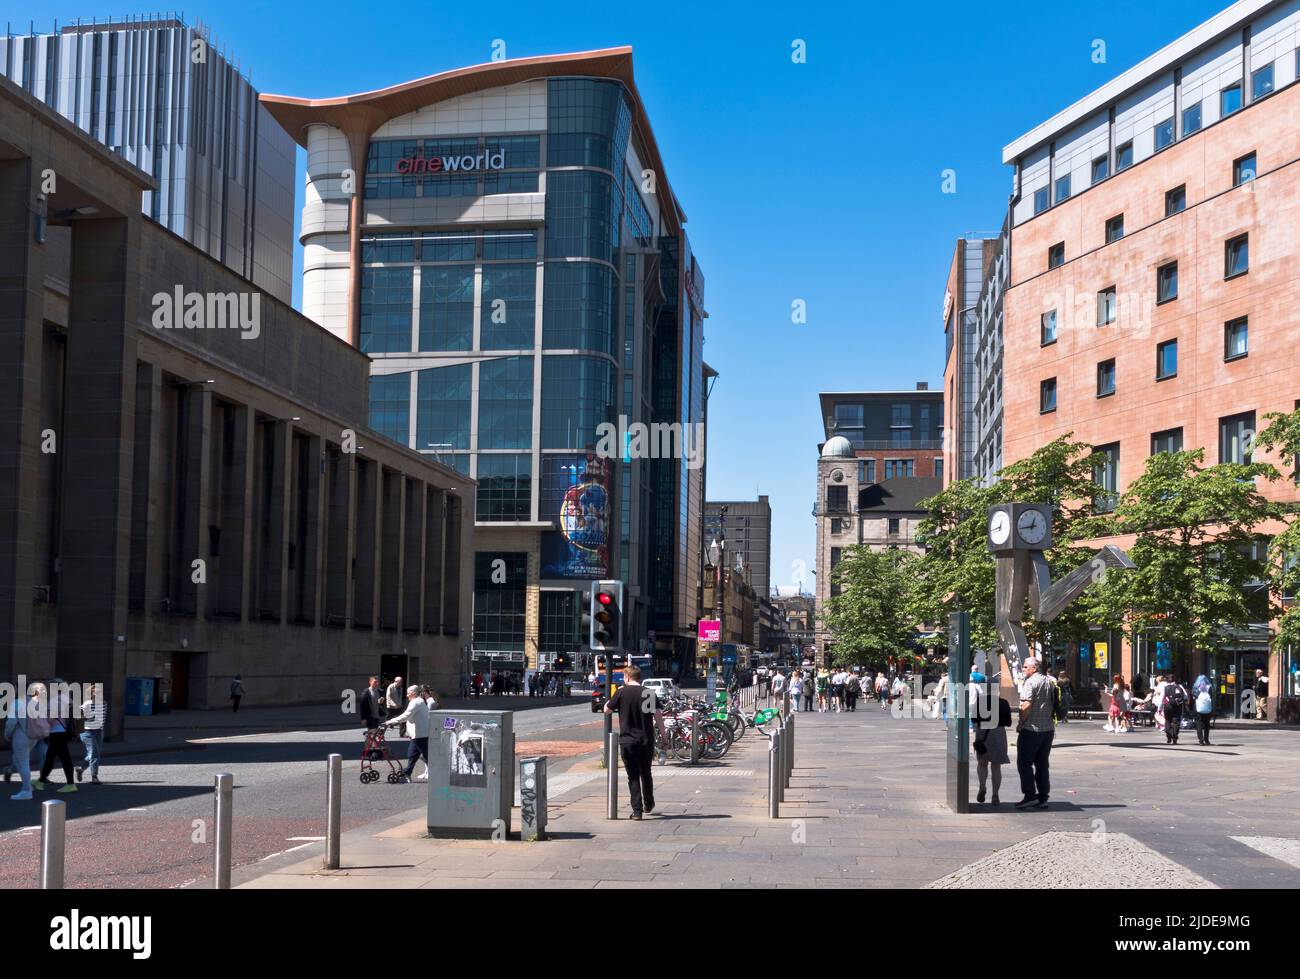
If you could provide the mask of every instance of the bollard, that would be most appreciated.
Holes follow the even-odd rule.
[[[342,754],[332,753],[328,756],[327,767],[327,840],[325,864],[326,869],[337,870],[340,866],[341,816]]]
[[[779,817],[780,804],[779,773],[779,754],[776,734],[769,743],[768,762],[768,770],[769,818],[775,819]]]
[[[783,776],[784,756],[786,749],[786,737],[783,725],[778,727],[775,736],[777,740],[777,794],[778,802],[784,802],[785,784]]]
[[[519,773],[521,821],[520,839],[526,842],[546,840],[547,798],[547,756],[537,756],[519,759]]]
[[[40,888],[45,889],[64,889],[66,810],[65,804],[60,801],[45,801],[41,807],[41,843]]]
[[[606,747],[608,760],[607,775],[607,819],[618,819],[617,791],[618,765],[618,747],[616,734],[612,733],[608,737]]]
[[[690,765],[696,765],[699,761],[699,740],[698,711],[692,711],[690,729]]]
[[[787,728],[787,734],[789,742],[787,747],[786,758],[787,765],[785,774],[787,788],[792,778],[794,763],[794,751],[796,740],[795,730],[796,728],[796,718],[793,713],[788,719]]]
[[[230,889],[232,849],[231,845],[233,793],[233,775],[228,773],[214,775],[215,866],[214,871],[214,889]]]

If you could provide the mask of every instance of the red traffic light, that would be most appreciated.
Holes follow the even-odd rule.
[[[597,594],[597,599],[600,604],[607,606],[612,604],[614,600],[614,597],[611,593],[602,591]]]

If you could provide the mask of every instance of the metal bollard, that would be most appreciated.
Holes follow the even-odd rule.
[[[792,778],[794,763],[794,751],[796,739],[795,735],[796,721],[796,716],[792,713],[787,722],[787,728],[788,744],[786,754],[786,759],[787,765],[785,774],[787,788]]]
[[[545,840],[547,815],[547,756],[537,756],[519,759],[519,778],[521,807],[521,840],[527,842]]]
[[[45,889],[64,889],[66,807],[62,801],[44,801],[41,807],[41,843],[40,888]]]
[[[341,816],[342,754],[332,753],[328,756],[327,769],[327,830],[325,868],[337,871],[340,866]]]
[[[768,761],[768,771],[769,817],[774,819],[779,818],[780,803],[779,774],[779,753],[777,739],[777,735],[774,735],[769,744]]]
[[[617,789],[618,767],[618,753],[617,734],[612,733],[608,736],[606,748],[608,760],[607,777],[607,819],[618,819],[618,796]]]
[[[777,777],[778,801],[783,803],[786,787],[783,775],[784,769],[784,759],[786,748],[786,737],[783,725],[778,727],[776,734],[777,742],[777,762],[778,766]]]
[[[222,773],[214,776],[214,798],[215,852],[214,889],[229,889],[231,882],[233,786],[233,775],[229,773]]]
[[[696,765],[699,761],[699,740],[698,711],[693,711],[691,716],[690,733],[690,765]]]

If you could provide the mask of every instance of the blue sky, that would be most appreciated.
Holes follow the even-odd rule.
[[[774,512],[772,582],[789,584],[795,560],[814,567],[815,452],[821,437],[818,391],[910,388],[921,379],[938,388],[943,374],[942,299],[955,237],[999,229],[1011,186],[1011,171],[1000,162],[1003,145],[1228,5],[1227,0],[1161,0],[1074,5],[1037,2],[850,4],[488,2],[448,4],[224,1],[185,4],[186,21],[205,20],[262,91],[320,98],[348,94],[490,59],[494,40],[502,39],[509,58],[632,44],[636,77],[706,279],[706,360],[720,372],[711,406],[709,497],[720,499],[769,495]],[[59,19],[120,16],[130,3],[42,3],[35,13],[37,31]],[[25,33],[34,5],[0,0],[0,18]],[[941,173],[956,170],[957,193],[941,193]],[[807,323],[791,323],[791,303],[805,300]],[[807,63],[792,63],[792,41],[806,42]],[[1092,61],[1095,39],[1106,42],[1106,63]]]

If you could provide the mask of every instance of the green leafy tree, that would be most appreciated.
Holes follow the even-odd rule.
[[[1129,627],[1135,639],[1142,634],[1204,648],[1212,648],[1222,627],[1240,627],[1271,615],[1267,590],[1258,586],[1267,569],[1257,547],[1258,527],[1279,515],[1281,509],[1258,493],[1257,478],[1276,479],[1277,471],[1266,463],[1204,465],[1204,449],[1152,454],[1143,472],[1122,495],[1110,521],[1110,534],[1135,536],[1128,552],[1137,568],[1105,575],[1084,594],[1086,613],[1099,624],[1114,628]]]
[[[913,645],[918,637],[917,622],[911,615],[912,568],[919,561],[913,553],[899,549],[873,550],[863,544],[847,549],[832,574],[832,581],[839,586],[839,594],[829,599],[824,622],[836,637],[831,659],[836,666],[848,667],[857,664],[883,665],[888,659],[900,659],[911,656]]]
[[[1300,518],[1295,504],[1284,507],[1285,529],[1273,538],[1268,552],[1269,572],[1274,594],[1280,596],[1296,596],[1300,587]],[[1272,413],[1264,417],[1269,424],[1256,438],[1255,447],[1278,453],[1284,470],[1300,474],[1300,408],[1288,414]],[[1300,606],[1283,607],[1278,623],[1277,642],[1283,645],[1300,645]]]

